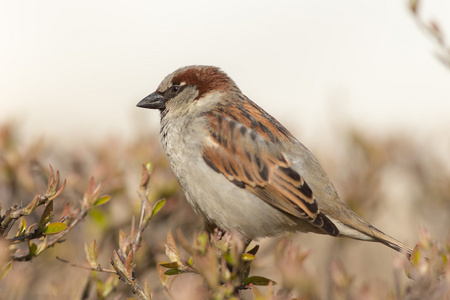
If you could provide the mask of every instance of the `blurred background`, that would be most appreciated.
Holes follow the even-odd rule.
[[[139,202],[136,193],[142,164],[153,160],[156,174],[152,177],[155,194],[169,196],[165,215],[157,232],[149,233],[155,244],[151,253],[163,254],[163,244],[166,232],[181,227],[188,234],[201,229],[201,223],[186,205],[161,151],[158,138],[159,116],[157,112],[136,108],[137,102],[155,90],[164,77],[179,67],[194,64],[218,65],[233,78],[244,93],[279,120],[318,157],[347,204],[375,226],[412,246],[417,242],[419,226],[427,227],[437,239],[448,239],[450,196],[450,69],[436,57],[441,50],[411,14],[407,1],[233,1],[81,1],[0,1],[0,85],[1,167],[18,171],[17,180],[25,192],[14,194],[6,171],[1,174],[0,199],[4,208],[13,203],[30,201],[40,186],[33,177],[37,165],[45,169],[50,163],[68,180],[67,199],[79,199],[90,177],[94,176],[105,183],[105,192],[113,195],[112,203],[102,216],[105,223],[85,222],[72,241],[56,246],[83,260],[83,245],[94,239],[111,241],[108,235],[138,213]],[[352,274],[358,274],[359,286],[370,280],[391,280],[395,253],[383,246],[353,241],[336,240],[316,235],[298,235],[292,238],[304,247],[313,250],[308,264],[315,274],[325,274],[331,257],[338,257]],[[420,16],[425,20],[437,20],[446,38],[450,38],[450,1],[428,0],[420,4]],[[272,272],[266,269],[274,239],[262,241],[263,257],[260,272],[269,277]],[[40,265],[18,265],[6,278],[10,284],[27,269]],[[58,275],[33,287],[38,296],[48,290],[50,283],[58,285]],[[87,272],[68,267],[65,272],[78,273],[80,281],[86,280]],[[26,299],[22,291],[14,290],[14,297]],[[65,292],[76,295],[76,288],[70,287]],[[105,266],[111,252],[105,251]],[[54,254],[47,257],[54,264]]]
[[[145,131],[155,130],[158,118],[156,113],[136,109],[135,104],[155,89],[164,76],[181,66],[193,64],[207,64],[219,66],[231,76],[245,93],[287,125],[293,131],[315,142],[322,133],[317,129],[335,121],[378,132],[401,130],[423,135],[444,131],[450,127],[449,113],[450,73],[433,55],[435,48],[430,38],[420,30],[409,12],[406,1],[283,1],[276,4],[271,1],[189,1],[84,1],[64,2],[2,1],[0,12],[1,57],[0,64],[1,120],[15,120],[21,123],[25,135],[43,135],[71,141],[76,137],[86,140],[113,134],[128,137],[136,133],[136,121],[140,127],[146,125]],[[419,7],[425,19],[437,19],[444,29],[450,28],[450,2],[443,0],[428,0]]]

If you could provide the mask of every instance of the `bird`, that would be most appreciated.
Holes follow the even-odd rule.
[[[330,179],[314,155],[277,120],[242,93],[234,81],[217,66],[193,65],[180,68],[165,77],[155,91],[140,101],[137,107],[160,110],[160,143],[188,201],[195,212],[203,218],[208,228],[217,228],[224,232],[235,232],[243,239],[248,241],[266,237],[272,237],[291,232],[309,232],[381,243],[410,257],[412,252],[411,248],[374,227],[356,214],[342,201]]]

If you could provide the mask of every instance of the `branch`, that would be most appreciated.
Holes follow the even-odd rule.
[[[409,8],[415,20],[419,27],[425,31],[437,44],[440,49],[441,53],[436,53],[437,58],[447,67],[450,68],[450,47],[445,40],[444,35],[439,25],[436,21],[431,21],[427,22],[419,15],[420,1],[418,0],[409,0]]]
[[[91,267],[78,264],[70,262],[70,261],[63,259],[57,256],[56,255],[56,259],[64,263],[70,264],[71,266],[87,270],[91,271],[95,271],[107,273],[111,273],[115,274],[118,273],[114,270],[110,269],[105,269],[98,265],[97,268],[93,268]]]

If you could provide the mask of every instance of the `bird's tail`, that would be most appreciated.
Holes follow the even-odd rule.
[[[408,258],[408,260],[411,256],[413,249],[381,231],[374,227],[370,225],[369,224],[370,230],[373,234],[372,237],[377,241],[401,253],[405,254]]]
[[[355,239],[368,241],[379,242],[397,251],[406,255],[409,259],[412,253],[413,249],[404,244],[379,230],[359,217],[355,213],[351,212],[353,217],[347,219],[345,223],[328,216],[329,219],[335,224],[339,231],[339,235],[349,237]]]

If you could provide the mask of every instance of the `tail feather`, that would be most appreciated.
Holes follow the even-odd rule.
[[[413,249],[404,244],[390,236],[384,233],[358,217],[352,219],[352,224],[345,224],[341,221],[335,219],[329,216],[327,217],[335,224],[339,231],[339,236],[344,236],[355,239],[368,241],[379,242],[399,252],[404,254],[410,259]]]
[[[386,234],[374,227],[370,225],[370,229],[373,233],[372,237],[377,241],[401,253],[405,254],[408,258],[408,260],[411,256],[413,249],[404,244],[390,236]]]

